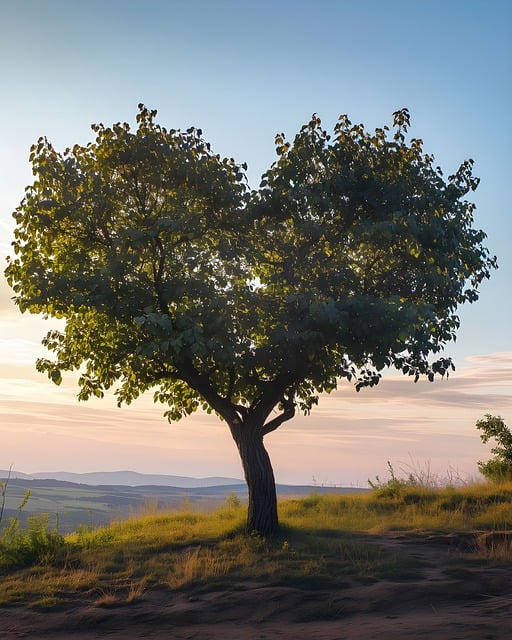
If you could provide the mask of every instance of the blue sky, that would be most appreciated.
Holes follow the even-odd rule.
[[[512,99],[512,5],[506,0],[448,0],[425,3],[396,0],[239,1],[199,0],[139,2],[111,0],[76,2],[56,0],[21,0],[2,3],[0,11],[0,66],[3,98],[0,103],[0,256],[8,255],[12,229],[11,214],[32,178],[28,158],[29,146],[44,134],[60,149],[92,139],[91,122],[133,121],[139,101],[158,110],[161,124],[175,128],[200,127],[217,152],[248,163],[250,184],[257,187],[261,173],[274,161],[274,134],[284,132],[290,139],[315,111],[330,129],[341,112],[371,128],[389,123],[396,108],[410,108],[413,136],[420,137],[447,174],[466,158],[473,157],[481,185],[473,197],[477,205],[476,225],[487,230],[489,249],[499,257],[500,268],[483,287],[480,301],[461,310],[462,327],[450,353],[458,366],[451,380],[424,386],[391,377],[375,390],[356,395],[349,387],[324,400],[312,417],[288,423],[267,439],[279,480],[308,481],[323,474],[325,481],[360,481],[383,470],[388,456],[400,462],[413,459],[443,470],[451,463],[469,474],[485,452],[474,428],[474,421],[490,410],[511,422],[512,350],[510,335],[512,260],[511,256],[512,224],[508,206],[511,138],[510,115]],[[20,470],[126,468],[193,475],[240,474],[236,452],[222,426],[201,416],[170,427],[149,402],[118,412],[108,403],[78,406],[73,399],[73,384],[58,389],[33,372],[33,361],[47,327],[40,319],[20,317],[9,299],[10,293],[4,281],[0,281],[0,407],[1,469],[12,463]]]

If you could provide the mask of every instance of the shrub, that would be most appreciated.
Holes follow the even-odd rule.
[[[494,457],[486,462],[478,461],[478,467],[483,476],[492,482],[500,483],[512,480],[512,433],[505,423],[501,416],[494,416],[490,414],[486,414],[485,419],[477,420],[476,427],[483,432],[480,436],[483,443],[487,443],[492,438],[498,444],[490,450]]]
[[[64,538],[58,533],[57,528],[50,530],[49,524],[50,518],[48,514],[28,517],[26,528],[22,528],[18,518],[11,518],[0,539],[0,564],[6,566],[27,566],[37,563],[52,564],[58,561],[65,546]]]

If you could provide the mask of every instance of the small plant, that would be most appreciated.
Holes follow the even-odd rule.
[[[29,566],[37,563],[46,564],[52,564],[58,560],[65,545],[65,540],[58,532],[57,526],[50,531],[48,513],[43,515],[28,517],[26,529],[21,527],[19,518],[10,518],[9,524],[4,530],[0,539],[0,564],[7,566]]]
[[[8,566],[13,565],[24,565],[31,564],[35,558],[43,559],[42,550],[43,528],[47,534],[44,523],[35,518],[29,518],[29,530],[22,530],[20,522],[21,513],[30,498],[31,490],[27,489],[23,498],[17,508],[18,516],[9,518],[9,524],[2,529],[0,537],[0,565]],[[0,481],[0,526],[2,525],[7,497],[7,492],[12,472],[12,465],[10,466],[6,480]]]
[[[110,607],[119,606],[123,603],[119,599],[118,595],[117,590],[113,589],[108,589],[106,590],[102,590],[98,598],[93,602],[94,606],[99,607]]]
[[[486,462],[478,461],[478,467],[483,476],[492,482],[498,483],[512,480],[512,433],[505,423],[501,416],[494,416],[490,414],[486,414],[485,419],[477,420],[476,427],[483,432],[480,436],[483,443],[487,443],[491,438],[495,440],[498,445],[490,450],[494,457]]]
[[[11,469],[9,469],[8,476],[5,481],[0,481],[0,492],[1,496],[0,515],[0,526],[2,521],[5,507],[7,488],[11,473]]]
[[[0,526],[1,526],[3,518],[7,496],[7,489],[11,478],[12,470],[12,465],[10,465],[7,477],[5,480],[0,480]],[[18,507],[18,512],[20,513],[26,505],[30,497],[31,493],[28,488],[25,493],[24,497]]]
[[[241,501],[238,495],[235,491],[232,491],[226,498],[225,503],[226,507],[230,509],[238,509],[241,505]]]
[[[411,476],[408,481],[397,477],[393,467],[388,460],[387,465],[389,470],[390,478],[386,481],[381,480],[377,474],[374,481],[368,479],[368,483],[370,486],[376,493],[378,497],[387,498],[400,498],[407,486],[415,486],[414,480]]]
[[[54,609],[58,606],[59,602],[57,598],[53,596],[46,596],[34,601],[28,605],[30,609],[42,611]]]

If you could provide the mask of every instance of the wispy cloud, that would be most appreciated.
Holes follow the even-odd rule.
[[[502,363],[507,366],[512,367],[512,352],[506,351],[502,352],[498,352],[489,354],[477,355],[470,355],[465,359],[469,362],[474,362],[484,364],[489,364]]]
[[[376,404],[417,406],[428,407],[449,407],[487,409],[498,407],[502,410],[512,410],[512,351],[482,356],[473,356],[467,359],[469,364],[465,364],[445,379],[438,378],[432,383],[422,379],[415,384],[411,378],[394,374],[385,375],[377,387],[370,389],[362,389],[356,400],[352,386],[342,382],[337,390],[331,394],[330,398],[343,401],[358,402],[363,405]],[[332,409],[332,403],[326,403],[326,412]]]

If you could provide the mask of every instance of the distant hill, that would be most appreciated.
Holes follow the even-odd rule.
[[[156,486],[190,488],[197,488],[217,486],[240,485],[244,480],[224,477],[212,477],[198,478],[158,474],[143,474],[131,471],[77,473],[69,472],[42,472],[27,474],[13,470],[10,475],[12,479],[36,480],[45,479],[56,480],[78,484],[85,484],[93,486],[105,485],[114,486]],[[0,478],[7,478],[9,472],[5,470],[0,470]]]

